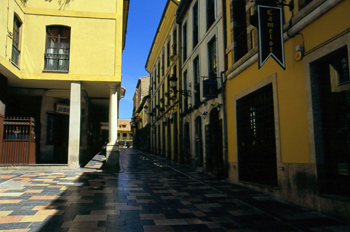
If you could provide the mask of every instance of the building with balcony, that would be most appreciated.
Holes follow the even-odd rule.
[[[153,41],[145,66],[146,70],[150,75],[150,103],[147,110],[150,116],[150,149],[153,153],[167,157],[174,160],[179,160],[179,140],[180,136],[179,129],[179,86],[178,84],[179,80],[178,76],[180,67],[179,65],[178,42],[178,26],[175,19],[175,14],[180,1],[168,0],[166,4]]]
[[[96,1],[56,1],[11,0],[0,2],[0,100],[5,106],[5,117],[30,117],[34,119],[35,126],[32,134],[35,139],[35,163],[56,164],[66,164],[73,168],[79,167],[89,156],[100,149],[103,142],[100,136],[101,128],[101,122],[109,122],[107,156],[116,150],[118,115],[118,102],[122,95],[124,90],[121,86],[121,59],[125,41],[129,4],[129,0],[108,0],[101,4]],[[0,151],[1,155],[6,157],[13,154],[8,154]],[[12,134],[5,134],[4,140],[10,138]],[[11,161],[12,165],[23,161]]]
[[[225,165],[224,123],[223,96],[222,91],[223,84],[222,75],[224,71],[224,49],[222,1],[214,0],[209,0],[201,1],[192,0],[190,1],[181,1],[176,13],[176,21],[179,26],[179,51],[181,55],[179,58],[180,68],[179,72],[181,93],[182,97],[180,102],[181,106],[181,112],[180,116],[181,120],[183,148],[182,156],[181,160],[185,163],[190,164],[200,170],[211,173],[220,178],[225,176]]]
[[[128,148],[133,147],[133,134],[131,128],[131,120],[123,120],[119,119],[118,122],[118,144],[119,148]]]

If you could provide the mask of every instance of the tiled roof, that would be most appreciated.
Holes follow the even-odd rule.
[[[131,120],[118,120],[118,131],[123,131],[127,132],[130,131],[131,133],[131,126],[130,124]],[[126,125],[125,129],[124,127],[123,129],[122,125]]]

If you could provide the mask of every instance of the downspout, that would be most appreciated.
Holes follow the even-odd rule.
[[[5,58],[8,56],[7,53],[8,38],[7,37],[11,38],[12,36],[11,30],[10,32],[8,25],[9,25],[9,0],[8,0],[7,13],[7,34],[8,34],[6,38],[5,53]]]
[[[185,151],[184,142],[184,129],[182,113],[183,113],[183,98],[181,94],[180,95],[180,90],[182,90],[182,31],[181,22],[177,22],[177,31],[178,29],[177,36],[177,43],[178,57],[179,77],[179,88],[178,86],[179,92],[178,94],[179,98],[179,125],[179,133],[180,149],[180,153],[184,157],[180,157],[180,164],[182,160],[185,164],[186,161],[184,155]],[[178,15],[176,15],[177,19]]]
[[[222,102],[223,116],[223,136],[224,136],[223,140],[224,144],[223,143],[224,159],[224,163],[225,173],[226,179],[228,176],[228,153],[227,134],[227,124],[226,109],[225,90],[225,86],[224,77],[225,71],[223,71],[220,73],[221,91]]]
[[[225,87],[226,82],[224,82],[225,72],[226,71],[222,71],[220,74],[221,90],[222,103],[223,113],[223,140],[224,144],[223,145],[224,159],[224,163],[225,177],[228,178],[228,167],[229,169],[228,160],[228,152],[227,131],[227,123],[226,108]],[[226,52],[225,48],[227,44],[227,32],[226,27],[227,29],[226,8],[226,1],[222,0],[223,25],[223,39],[224,47],[223,45],[224,63],[224,70],[227,70],[228,63],[227,60]]]

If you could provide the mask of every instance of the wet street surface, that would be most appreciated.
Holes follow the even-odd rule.
[[[115,172],[102,168],[105,160],[105,155],[97,155],[82,169],[71,171],[8,171],[0,170],[0,231],[50,231],[141,231],[149,232],[158,231],[170,232],[175,231],[237,231],[241,232],[260,231],[313,231],[317,232],[350,231],[350,225],[335,219],[307,209],[246,188],[223,181],[215,180],[202,173],[196,172],[191,168],[152,154],[147,154],[134,149],[121,149],[121,171]]]

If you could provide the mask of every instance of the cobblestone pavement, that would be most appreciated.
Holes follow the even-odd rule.
[[[121,170],[117,172],[106,171],[103,167],[105,156],[97,155],[83,168],[73,171],[34,172],[30,171],[0,171],[0,231],[51,231],[120,231],[124,232],[143,231],[147,232],[160,231],[170,232],[175,231],[237,231],[241,232],[262,231],[308,231],[321,232],[350,231],[350,225],[340,221],[309,210],[248,189],[240,186],[221,181],[214,180],[202,173],[195,172],[190,168],[160,157],[140,152],[134,149],[121,149]]]

